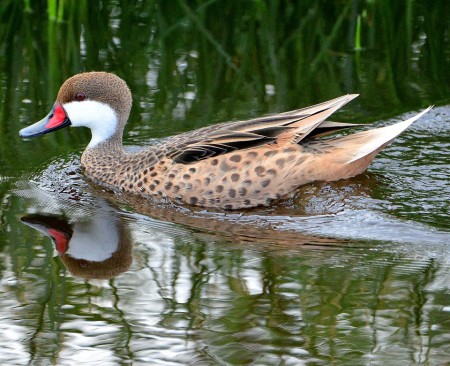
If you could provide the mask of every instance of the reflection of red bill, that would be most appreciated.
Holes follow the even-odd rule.
[[[56,248],[59,254],[63,254],[67,251],[70,238],[63,232],[56,229],[48,229],[48,234],[54,239]]]

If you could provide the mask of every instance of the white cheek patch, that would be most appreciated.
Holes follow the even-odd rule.
[[[84,223],[82,222],[74,224],[74,231],[69,243],[69,248],[65,253],[76,259],[83,259],[96,262],[101,262],[111,257],[113,253],[118,250],[120,239],[118,228],[114,222],[107,221],[102,217],[96,217],[95,214],[92,221]]]
[[[84,101],[74,101],[63,105],[65,111],[70,120],[73,127],[87,127],[91,129],[92,137],[88,147],[91,148],[113,136],[117,129],[118,125],[118,117],[114,110],[107,104],[95,101],[88,100]]]

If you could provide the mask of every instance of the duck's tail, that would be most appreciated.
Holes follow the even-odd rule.
[[[404,121],[388,126],[360,132],[337,138],[329,138],[324,140],[310,141],[311,147],[324,150],[329,153],[330,158],[329,163],[335,167],[331,169],[333,175],[323,180],[333,180],[350,178],[363,172],[368,166],[377,154],[394,140],[400,134],[414,122],[430,110],[431,106],[414,116]]]
[[[432,106],[428,107],[428,108],[407,120],[388,126],[366,131],[364,131],[357,133],[335,140],[338,143],[343,143],[351,145],[354,145],[353,154],[350,154],[346,163],[350,163],[360,159],[370,154],[381,151],[386,146],[390,143],[399,135],[413,123],[432,108]]]

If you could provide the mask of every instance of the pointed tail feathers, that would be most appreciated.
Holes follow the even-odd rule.
[[[414,122],[430,110],[432,106],[428,107],[428,108],[407,120],[388,126],[361,132],[353,134],[330,141],[334,146],[339,147],[345,146],[345,151],[349,154],[347,154],[345,163],[349,164],[380,150],[393,140]]]

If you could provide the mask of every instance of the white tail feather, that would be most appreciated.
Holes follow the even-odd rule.
[[[367,131],[365,131],[348,136],[349,137],[356,140],[359,137],[366,137],[368,141],[366,141],[362,144],[360,146],[359,150],[356,151],[346,163],[351,163],[366,156],[391,141],[400,134],[414,122],[430,110],[434,106],[431,106],[423,111],[405,121],[397,123],[393,125]]]

